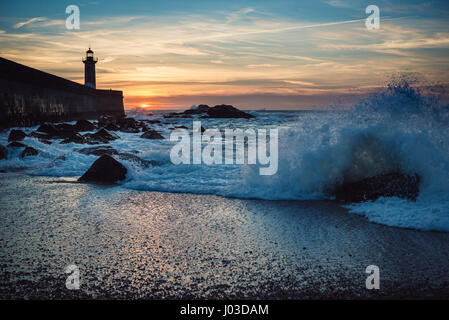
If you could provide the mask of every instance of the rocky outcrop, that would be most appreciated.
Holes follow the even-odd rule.
[[[336,200],[348,203],[368,201],[373,201],[381,197],[397,197],[415,200],[419,194],[420,177],[417,175],[412,175],[400,173],[389,173],[387,174],[382,174],[351,183],[344,183],[336,188],[335,189],[335,194]]]
[[[119,139],[119,138],[120,137],[115,134],[106,130],[106,129],[103,128],[93,134],[90,134],[86,135],[86,137],[95,142],[107,143],[114,140]]]
[[[95,128],[94,124],[93,124],[87,120],[78,120],[75,125],[75,129],[79,132],[88,131],[93,131]]]
[[[207,117],[210,118],[245,118],[249,119],[255,117],[250,114],[244,112],[230,105],[226,105],[222,104],[224,105],[218,105],[212,108],[209,108],[207,112]]]
[[[221,104],[223,105],[217,105],[213,107],[209,107],[208,105],[200,105],[196,108],[190,109],[180,113],[173,112],[163,116],[166,118],[176,118],[180,117],[185,118],[189,118],[193,115],[202,115],[201,118],[245,118],[247,119],[255,117],[248,113],[242,111],[230,105]]]
[[[21,130],[12,129],[10,133],[8,139],[8,141],[22,141],[26,136],[26,134]]]
[[[72,132],[74,133],[67,134],[67,136],[64,140],[59,143],[62,144],[66,144],[71,143],[82,144],[87,143],[89,142],[87,138],[86,137],[79,134],[80,133]]]
[[[109,155],[103,155],[95,161],[92,165],[78,180],[80,182],[111,184],[112,184],[125,179],[126,178],[127,170],[123,165]]]

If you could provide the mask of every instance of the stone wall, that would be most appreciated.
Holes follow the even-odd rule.
[[[21,126],[29,126],[48,121],[68,121],[82,119],[95,119],[102,115],[124,116],[123,91],[107,90],[96,90],[66,79],[55,76],[14,62],[0,57],[0,127]]]

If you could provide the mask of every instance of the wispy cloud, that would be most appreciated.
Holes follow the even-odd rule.
[[[13,28],[18,29],[24,26],[35,22],[45,21],[48,19],[45,17],[36,17],[25,21],[14,24]]]

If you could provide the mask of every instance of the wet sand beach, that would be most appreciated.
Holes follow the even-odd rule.
[[[421,231],[391,227],[373,223],[361,216],[350,214],[346,209],[331,201],[277,201],[233,199],[216,196],[129,190],[119,186],[111,187],[73,183],[74,178],[35,177],[16,173],[0,173],[0,299],[39,299],[103,299],[108,298],[131,299],[227,299],[236,298],[275,299],[318,299],[449,298],[449,233]],[[64,268],[73,263],[80,269],[80,289],[75,291],[66,289]],[[367,265],[377,265],[380,269],[380,290],[367,290],[365,286]]]

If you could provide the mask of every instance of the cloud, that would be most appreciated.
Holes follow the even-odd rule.
[[[270,64],[267,63],[263,64],[251,64],[246,66],[249,68],[265,68],[274,67],[278,67],[281,65],[274,64]]]
[[[13,28],[18,29],[26,25],[36,22],[42,21],[46,21],[48,19],[45,17],[36,17],[25,21],[14,24]]]

